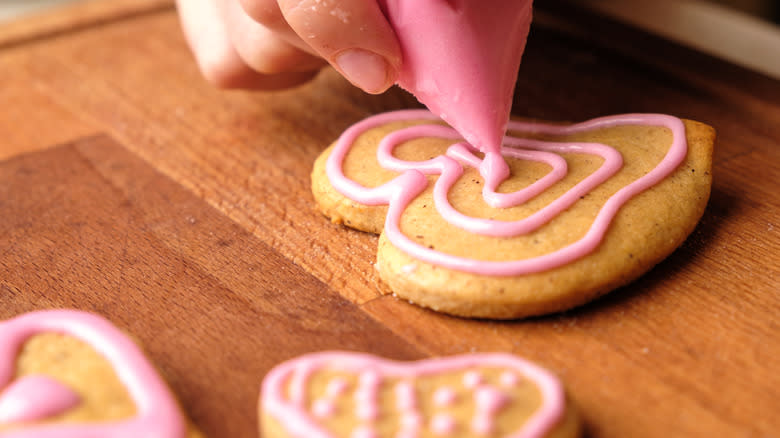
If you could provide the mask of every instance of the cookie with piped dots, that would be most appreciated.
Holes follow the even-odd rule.
[[[264,378],[260,403],[261,435],[266,438],[330,437],[335,438],[396,438],[475,437],[571,438],[579,436],[581,428],[578,414],[567,398],[561,383],[553,374],[539,366],[513,355],[500,353],[490,354],[474,354],[430,359],[413,362],[396,362],[366,354],[346,352],[322,352],[302,356],[277,366]]]

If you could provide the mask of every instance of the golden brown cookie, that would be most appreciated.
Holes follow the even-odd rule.
[[[530,438],[573,438],[580,435],[581,428],[578,413],[567,400],[563,387],[556,377],[539,366],[509,354],[474,354],[431,359],[415,362],[395,362],[365,354],[342,352],[323,352],[302,356],[275,367],[264,379],[260,403],[261,436],[267,438],[318,437],[349,438],[521,437]]]
[[[9,438],[46,437],[84,437],[153,436],[163,438],[199,438],[203,435],[184,417],[173,395],[134,342],[103,318],[89,313],[67,310],[52,310],[28,313],[0,323],[0,436]]]
[[[376,265],[380,275],[397,296],[441,312],[470,317],[509,319],[557,312],[580,305],[636,279],[674,251],[692,231],[705,209],[710,193],[714,130],[706,125],[665,115],[635,114],[606,117],[572,125],[511,121],[502,154],[511,171],[505,179],[490,170],[491,162],[425,111],[403,111],[375,116],[353,126],[317,159],[312,175],[313,192],[320,210],[333,221],[361,230],[381,234]]]

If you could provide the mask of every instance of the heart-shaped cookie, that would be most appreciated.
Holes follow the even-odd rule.
[[[28,313],[0,323],[0,438],[136,438],[140,437],[183,438],[189,436],[198,436],[196,432],[188,436],[188,426],[180,411],[176,401],[165,384],[134,342],[105,319],[96,315],[72,310],[50,310]],[[46,421],[88,402],[72,388],[44,375],[17,375],[17,362],[26,343],[37,336],[44,336],[58,334],[73,338],[87,345],[108,361],[135,405],[136,415],[118,421],[83,423]],[[101,385],[97,380],[93,385]]]
[[[658,114],[632,114],[604,117],[572,125],[511,121],[501,154],[511,170],[507,178],[491,179],[492,159],[461,139],[460,135],[427,111],[409,110],[376,115],[354,125],[317,159],[312,174],[312,189],[320,210],[334,222],[381,234],[376,265],[380,276],[400,298],[440,311],[462,316],[507,319],[560,311],[585,303],[638,277],[671,253],[689,235],[703,213],[709,198],[714,130],[703,124]]]
[[[455,436],[464,437],[573,437],[579,435],[579,422],[575,412],[567,406],[565,393],[558,380],[547,371],[527,361],[508,354],[477,354],[431,359],[414,362],[396,362],[365,354],[342,352],[324,352],[303,356],[275,367],[264,379],[260,404],[262,433],[265,438],[414,438]]]

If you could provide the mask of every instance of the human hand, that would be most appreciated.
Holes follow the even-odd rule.
[[[227,88],[277,89],[295,86],[310,80],[321,68],[329,63],[355,85],[369,93],[375,94],[383,92],[395,82],[401,62],[399,44],[391,27],[385,18],[376,0],[176,0],[186,38],[205,77],[217,86]]]

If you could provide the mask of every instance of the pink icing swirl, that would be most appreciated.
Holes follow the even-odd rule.
[[[502,172],[503,167],[492,164],[503,158],[487,154],[483,160],[475,155],[476,149],[463,141],[453,144],[445,154],[426,161],[410,162],[397,159],[392,155],[394,148],[404,141],[422,137],[435,137],[457,140],[461,137],[451,128],[436,124],[417,125],[395,131],[381,140],[377,152],[378,163],[384,168],[401,173],[396,178],[378,187],[368,188],[344,176],[342,167],[344,159],[359,136],[369,129],[392,122],[439,120],[427,110],[405,110],[376,115],[355,124],[342,134],[327,160],[326,169],[328,177],[334,188],[349,199],[370,206],[389,205],[384,231],[391,243],[414,258],[436,265],[470,273],[495,276],[512,276],[546,271],[572,262],[590,253],[600,244],[611,222],[621,207],[633,197],[660,182],[675,170],[685,158],[688,148],[683,121],[675,117],[658,114],[630,114],[604,117],[568,126],[511,121],[508,129],[536,134],[567,135],[598,129],[629,125],[650,125],[668,128],[673,134],[672,144],[660,163],[646,174],[619,190],[605,202],[588,231],[582,238],[553,252],[528,259],[501,261],[486,261],[456,256],[431,249],[412,241],[399,230],[400,218],[407,207],[428,185],[427,175],[440,175],[434,184],[433,195],[436,208],[445,220],[471,233],[502,237],[510,237],[529,233],[539,228],[570,207],[580,198],[611,177],[622,168],[622,156],[613,148],[604,144],[579,142],[567,143],[542,141],[506,136],[501,155],[546,163],[552,167],[552,171],[535,183],[514,193],[500,194],[495,190],[508,175]],[[448,193],[463,172],[464,166],[478,168],[485,179],[483,197],[488,204],[497,208],[506,208],[522,204],[547,189],[566,175],[566,163],[558,153],[586,153],[600,156],[605,160],[596,171],[578,183],[562,196],[529,217],[516,221],[505,221],[468,217],[455,210],[448,200]]]
[[[92,346],[112,364],[115,371],[137,405],[138,415],[126,420],[107,423],[77,424],[40,424],[18,429],[3,431],[0,435],[4,438],[135,438],[139,437],[182,438],[186,431],[186,426],[174,398],[136,344],[106,320],[96,315],[72,310],[48,310],[29,313],[0,323],[0,388],[12,381],[15,370],[15,360],[25,341],[40,333],[59,333],[72,336]],[[51,385],[46,384],[37,389],[51,390]],[[46,394],[38,394],[31,397],[41,398]]]

